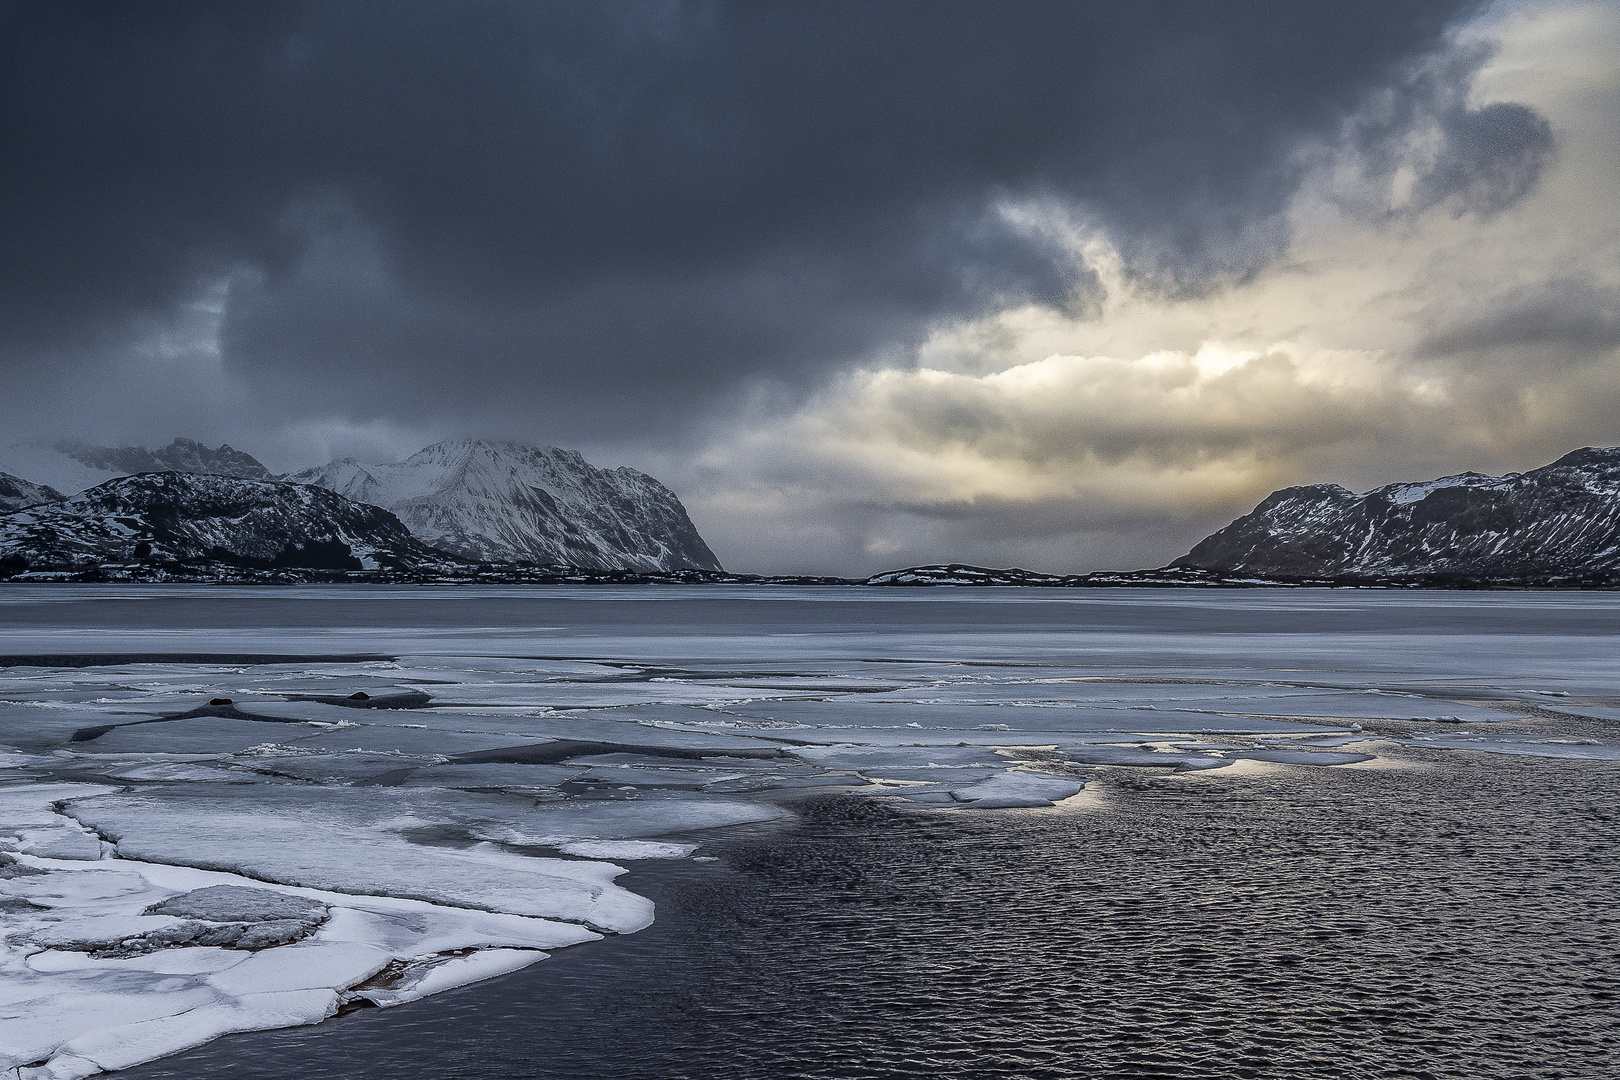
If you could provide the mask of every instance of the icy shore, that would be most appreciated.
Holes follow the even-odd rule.
[[[549,951],[647,927],[652,903],[616,882],[637,860],[692,857],[711,831],[784,819],[793,796],[818,788],[848,790],[924,812],[1090,812],[1075,797],[1120,767],[1190,778],[1239,765],[1252,770],[1379,767],[1389,748],[1613,760],[1620,747],[1590,734],[1620,690],[1580,619],[1609,620],[1614,602],[1596,598],[1509,600],[1470,612],[1526,621],[1520,632],[1429,634],[1421,655],[1400,626],[1374,633],[1361,623],[1413,611],[1407,598],[1114,601],[1077,596],[844,599],[838,590],[736,595],[506,589],[436,601],[407,589],[52,591],[0,589],[0,836],[0,965],[4,968],[0,1069],[21,1078],[78,1078],[172,1053],[230,1032],[316,1023],[346,1008],[395,1005],[541,961]],[[1212,611],[1226,619],[1223,631],[1187,632]]]

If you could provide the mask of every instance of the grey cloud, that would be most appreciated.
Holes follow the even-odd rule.
[[[1387,87],[1349,123],[1348,140],[1370,185],[1359,194],[1372,201],[1366,211],[1410,216],[1444,204],[1455,214],[1493,215],[1532,191],[1554,150],[1553,130],[1545,116],[1521,103],[1496,102],[1474,109],[1468,102],[1475,75],[1492,56],[1490,47],[1478,45],[1442,51],[1414,65],[1404,78]],[[1391,183],[1401,170],[1409,173],[1410,188],[1392,209],[1387,201]]]
[[[1449,200],[1457,213],[1495,214],[1532,190],[1553,149],[1552,129],[1546,118],[1521,103],[1497,102],[1476,110],[1456,107],[1442,118],[1445,146],[1431,170],[1423,178],[1417,203],[1432,206]]]
[[[0,121],[8,137],[0,184],[0,365],[62,364],[115,350],[150,319],[229,277],[222,366],[286,418],[315,407],[368,418],[438,414],[470,426],[502,413],[564,441],[616,427],[628,438],[670,439],[682,420],[752,380],[801,380],[914,340],[934,324],[1022,300],[1063,306],[1084,288],[1063,257],[999,224],[988,208],[1004,197],[1047,197],[1084,206],[1138,263],[1188,281],[1276,242],[1275,220],[1299,178],[1295,147],[1332,127],[1373,89],[1440,42],[1444,28],[1472,6],[1459,0],[1348,5],[1157,3],[522,3],[514,2],[61,4],[0,4]],[[1480,146],[1517,129],[1493,113]]]
[[[1528,349],[1541,352],[1549,360],[1565,363],[1584,360],[1620,347],[1620,289],[1585,280],[1564,278],[1490,299],[1489,310],[1451,319],[1450,324],[1435,331],[1415,346],[1414,354],[1426,358],[1477,357],[1481,355]]]

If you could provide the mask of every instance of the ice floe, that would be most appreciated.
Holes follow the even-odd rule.
[[[980,809],[1047,806],[1080,793],[1084,788],[1084,783],[1073,778],[1019,770],[1014,770],[998,774],[977,784],[950,790],[951,796],[961,803]]]

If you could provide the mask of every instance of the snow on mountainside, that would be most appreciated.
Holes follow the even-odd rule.
[[[41,505],[0,516],[0,578],[26,573],[98,572],[114,567],[193,573],[284,570],[358,571],[385,568],[432,569],[455,561],[416,540],[396,517],[376,507],[357,504],[323,489],[288,483],[170,472],[115,478],[65,501]]]
[[[61,493],[48,486],[35,484],[4,472],[0,472],[0,513],[6,513],[38,504],[61,501],[64,497]]]
[[[325,487],[358,502],[370,503],[393,511],[423,542],[477,561],[563,564],[592,569],[645,571],[720,570],[720,565],[693,525],[676,495],[652,477],[628,468],[609,470],[592,467],[575,451],[511,443],[459,440],[437,443],[398,463],[366,466],[348,458],[290,475],[285,479]]]
[[[0,466],[6,471],[73,494],[118,476],[164,471],[229,476],[260,480],[271,479],[271,473],[253,457],[224,444],[214,449],[190,439],[176,438],[169,446],[155,450],[137,446],[105,447],[65,441],[54,444],[18,444],[0,451]]]
[[[1531,472],[1494,477],[1469,472],[1428,482],[1390,485],[1359,495],[1332,484],[1275,491],[1250,513],[1203,540],[1172,566],[1274,578],[1381,578],[1425,576],[1480,579],[1612,578],[1620,573],[1620,448],[1585,448]]]

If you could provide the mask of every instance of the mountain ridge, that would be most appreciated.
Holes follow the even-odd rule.
[[[1062,575],[949,563],[912,567],[856,579],[728,574],[717,566],[583,566],[560,559],[497,560],[447,551],[420,539],[401,516],[320,485],[173,471],[120,476],[72,497],[0,472],[0,580],[349,580],[445,582],[948,585],[1071,587],[1314,586],[1481,588],[1544,587],[1620,587],[1620,448],[1586,447],[1532,471],[1493,476],[1470,471],[1432,480],[1390,484],[1358,494],[1336,484],[1305,485],[1273,491],[1250,512],[1199,541],[1186,556],[1158,569]],[[412,457],[432,467],[405,474],[344,460],[313,470],[331,484],[392,496],[411,513],[444,513],[452,527],[467,527],[455,514],[501,508],[515,487],[527,486],[533,504],[556,516],[566,507],[536,479],[577,483],[564,497],[617,481],[663,508],[685,509],[668,489],[633,469],[598,470],[573,451],[461,440],[434,445]],[[579,535],[575,540],[601,555],[604,536]]]
[[[131,445],[119,447],[96,446],[71,440],[61,440],[54,443],[30,442],[13,444],[0,452],[0,470],[71,496],[119,476],[166,471],[197,474],[233,476],[248,479],[272,479],[272,473],[252,456],[223,443],[216,449],[191,439],[180,437],[160,449]]]
[[[5,472],[0,472],[0,514],[6,513],[45,503],[64,501],[66,497],[62,493],[47,485],[36,484]]]
[[[1490,476],[1471,471],[1427,481],[1390,484],[1357,495],[1337,485],[1313,485],[1276,490],[1251,511],[1201,541],[1170,567],[1222,574],[1292,579],[1455,578],[1505,581],[1568,578],[1620,578],[1620,448],[1585,447],[1529,472]]]
[[[76,442],[16,444],[7,451],[7,462],[21,462],[0,475],[0,509],[4,513],[90,491],[111,478],[165,472],[311,484],[392,512],[424,543],[471,562],[635,574],[725,572],[674,492],[652,477],[630,468],[598,469],[573,450],[467,439],[438,442],[399,462],[367,466],[349,457],[279,477],[250,455],[223,443],[216,449],[188,438],[176,438],[165,448],[93,446]]]
[[[165,471],[115,478],[73,497],[0,514],[0,582],[179,582],[288,584],[317,581],[410,584],[567,584],[590,585],[696,584],[800,585],[859,584],[846,578],[735,575],[713,570],[641,571],[584,569],[572,566],[473,562],[423,544],[390,512],[317,486]]]
[[[1388,484],[1359,494],[1331,482],[1274,490],[1251,511],[1199,541],[1188,554],[1158,569],[1059,575],[958,564],[933,564],[883,572],[866,579],[868,585],[1091,587],[1281,586],[1431,588],[1620,588],[1620,447],[1584,447],[1535,470],[1495,476],[1469,471],[1431,480]]]
[[[132,475],[149,472],[169,471],[193,474],[230,476],[245,479],[267,480],[274,478],[269,469],[252,456],[223,443],[216,449],[188,438],[177,437],[167,446],[156,450],[138,446],[102,447],[70,442],[58,443],[53,449],[90,467]]]
[[[0,516],[0,577],[57,576],[253,579],[256,574],[287,577],[301,573],[453,569],[458,561],[419,542],[394,515],[312,486],[214,475],[162,472],[115,478],[63,501],[42,504]]]

